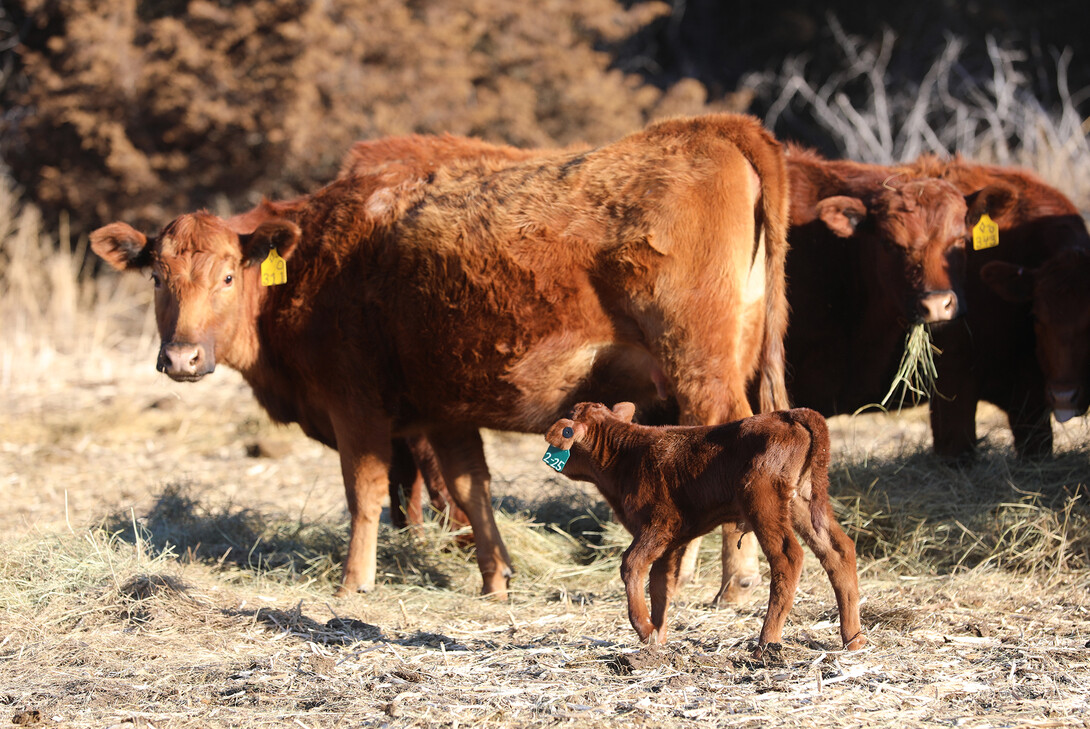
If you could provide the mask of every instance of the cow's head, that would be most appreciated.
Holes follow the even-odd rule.
[[[982,266],[980,274],[984,282],[1000,296],[1010,301],[1032,303],[1038,362],[1045,377],[1046,395],[1058,422],[1063,422],[1085,413],[1090,405],[1090,250],[1077,248],[1062,251],[1046,260],[1040,267],[1032,269],[1001,261],[992,261]]]
[[[194,381],[213,371],[218,359],[240,370],[250,366],[257,356],[256,317],[260,291],[260,265],[274,246],[281,257],[288,259],[301,233],[295,224],[284,220],[268,220],[251,232],[237,232],[229,222],[205,212],[182,215],[167,225],[157,237],[150,239],[125,223],[115,222],[91,233],[91,249],[117,270],[148,271],[155,287],[155,310],[161,341],[157,369],[178,381]]]
[[[995,186],[966,197],[948,182],[935,179],[916,179],[905,181],[892,178],[867,202],[855,197],[838,196],[822,199],[817,204],[817,216],[835,235],[859,241],[866,282],[886,306],[908,322],[934,323],[948,321],[965,312],[963,293],[966,249],[971,229],[984,212],[996,213],[1009,203],[1010,192]]]
[[[601,403],[583,402],[575,405],[569,417],[560,419],[551,426],[545,436],[548,443],[555,448],[569,451],[575,444],[584,442],[591,427],[599,423],[612,421],[626,423],[631,423],[635,413],[635,405],[630,402],[619,402],[611,409]]]

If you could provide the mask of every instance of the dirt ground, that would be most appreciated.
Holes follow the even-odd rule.
[[[162,554],[139,539],[112,537],[98,527],[127,519],[149,523],[168,486],[180,487],[202,514],[237,512],[324,527],[343,538],[345,511],[337,457],[291,428],[271,426],[236,373],[219,371],[199,384],[176,384],[153,372],[151,350],[137,346],[84,358],[43,353],[32,362],[8,361],[0,371],[0,521],[4,547],[0,563],[0,723],[78,727],[331,726],[555,726],[1055,727],[1086,725],[1090,684],[1090,576],[1083,567],[1029,574],[990,564],[961,571],[898,569],[896,559],[864,555],[860,562],[864,625],[872,644],[858,654],[840,652],[835,607],[826,578],[810,555],[780,653],[757,663],[748,654],[763,617],[768,584],[749,605],[714,610],[705,606],[718,585],[717,538],[705,539],[700,572],[671,608],[669,645],[641,649],[627,620],[614,549],[595,564],[584,558],[589,547],[540,524],[544,503],[565,500],[577,510],[601,507],[593,490],[553,475],[540,463],[541,437],[487,433],[486,444],[497,500],[512,514],[500,521],[519,568],[508,603],[482,600],[472,554],[451,548],[448,536],[383,533],[383,583],[374,593],[333,600],[331,574],[294,574],[211,558],[196,546],[187,554]],[[926,412],[905,415],[833,419],[835,458],[887,461],[926,447]],[[1061,449],[1080,448],[1088,436],[1080,422],[1058,432]],[[995,412],[981,411],[989,437],[1002,445],[1005,434]],[[325,551],[330,565],[341,559],[337,545]]]

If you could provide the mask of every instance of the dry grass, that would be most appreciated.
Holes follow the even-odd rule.
[[[767,592],[748,605],[716,611],[705,607],[718,586],[718,536],[705,539],[699,573],[671,608],[669,645],[641,650],[627,621],[617,564],[628,537],[606,518],[595,492],[553,474],[540,464],[541,438],[486,433],[501,527],[518,569],[509,603],[481,599],[474,559],[437,520],[413,531],[382,530],[379,586],[373,594],[331,598],[346,535],[343,492],[335,456],[291,428],[273,428],[236,375],[222,371],[198,385],[178,385],[155,375],[145,293],[129,294],[112,277],[89,278],[57,242],[41,234],[34,211],[14,204],[3,186],[12,214],[2,215],[1,332],[0,452],[0,721],[73,727],[472,726],[824,727],[1085,726],[1090,695],[1090,551],[1086,491],[1090,468],[1090,438],[1081,419],[1058,431],[1057,457],[1035,465],[1015,462],[994,411],[981,410],[989,442],[973,463],[946,464],[926,455],[926,420],[919,410],[833,419],[833,491],[839,517],[859,545],[863,622],[873,644],[858,654],[841,653],[831,591],[820,568],[808,558],[781,652],[758,664],[748,658],[747,644],[759,632]]]

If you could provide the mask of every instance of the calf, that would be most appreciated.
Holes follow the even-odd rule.
[[[657,427],[633,425],[634,405],[623,401],[611,410],[600,403],[577,403],[570,418],[559,419],[545,434],[551,448],[545,459],[571,478],[594,482],[634,539],[622,558],[621,572],[627,593],[630,622],[645,643],[663,643],[666,635],[666,611],[677,580],[682,553],[690,541],[727,522],[754,533],[770,565],[769,607],[754,656],[759,658],[766,645],[779,642],[801,573],[803,552],[791,532],[797,532],[810,547],[829,576],[838,603],[841,636],[846,649],[857,650],[866,644],[860,625],[855,545],[836,522],[828,497],[829,436],[823,417],[812,409],[798,409],[761,414],[717,426]],[[550,458],[553,449],[570,452],[565,465]],[[650,569],[651,614],[644,599],[644,585]]]

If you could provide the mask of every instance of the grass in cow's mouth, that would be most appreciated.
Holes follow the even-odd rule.
[[[900,410],[908,399],[910,405],[914,405],[935,394],[937,375],[934,357],[940,351],[932,344],[930,329],[927,324],[917,323],[911,328],[906,336],[904,352],[891,387],[881,402],[882,408],[889,408],[899,390],[900,396],[894,408]]]

